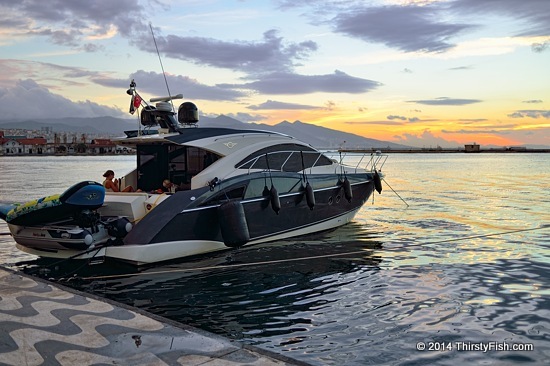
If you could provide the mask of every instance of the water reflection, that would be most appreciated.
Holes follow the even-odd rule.
[[[352,241],[341,240],[349,235],[349,231],[358,230],[354,224],[342,230],[306,238],[302,240],[283,241],[229,251],[182,262],[174,262],[139,270],[111,263],[89,266],[83,261],[79,264],[54,262],[44,259],[17,263],[26,272],[45,277],[79,289],[144,309],[180,322],[205,329],[237,339],[267,337],[290,334],[308,329],[315,319],[299,314],[323,311],[336,301],[347,288],[376,269],[381,261],[375,251],[381,247],[380,242],[372,239],[373,235],[364,232]]]
[[[174,262],[137,271],[131,267],[113,266],[109,263],[97,266],[77,268],[72,265],[56,265],[47,275],[68,285],[150,311],[177,321],[275,350],[312,363],[333,365],[345,363],[351,365],[405,363],[408,358],[413,364],[452,364],[457,358],[469,362],[510,362],[519,359],[533,362],[540,358],[539,354],[501,352],[488,354],[451,351],[444,353],[418,353],[413,346],[418,342],[512,342],[535,343],[541,353],[548,339],[550,324],[547,275],[550,265],[524,259],[497,259],[490,263],[448,265],[444,260],[427,263],[405,264],[406,258],[392,257],[391,261],[401,261],[402,265],[388,270],[385,262],[390,251],[377,239],[377,233],[356,233],[358,240],[347,240],[357,228],[352,225],[327,234],[302,240],[285,241],[211,255],[184,262]],[[31,272],[46,265],[43,261],[31,261],[19,264]],[[403,257],[414,255],[410,252],[402,252]],[[121,275],[110,278],[100,276]]]

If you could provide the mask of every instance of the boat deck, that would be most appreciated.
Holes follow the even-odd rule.
[[[133,308],[16,272],[0,267],[0,363],[11,365],[72,365],[83,364],[160,365],[303,365],[307,364],[271,352],[246,345]]]

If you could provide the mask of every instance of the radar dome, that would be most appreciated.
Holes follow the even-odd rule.
[[[179,106],[178,113],[178,122],[182,124],[195,124],[199,121],[198,108],[194,103],[190,102],[184,102]]]

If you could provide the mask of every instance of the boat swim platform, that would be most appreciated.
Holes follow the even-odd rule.
[[[79,365],[102,364],[131,365],[185,365],[230,366],[243,365],[280,366],[309,365],[300,361],[182,324],[132,307],[59,285],[0,266],[0,365]]]

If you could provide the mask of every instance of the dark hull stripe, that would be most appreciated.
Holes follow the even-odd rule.
[[[350,203],[344,197],[343,190],[339,187],[330,190],[316,191],[316,204],[313,210],[309,209],[303,194],[293,194],[281,196],[281,210],[279,216],[274,212],[270,205],[269,201],[265,199],[243,202],[247,225],[250,233],[250,241],[257,240],[282,233],[305,227],[338,217],[359,209],[367,200],[373,189],[373,181],[368,181],[353,186],[353,197]],[[160,229],[156,229],[157,234],[149,241],[142,240],[147,236],[134,235],[131,241],[125,240],[126,244],[142,244],[192,240],[224,241],[221,234],[217,207],[206,207],[201,210],[188,210],[175,216]]]
[[[294,227],[283,231],[270,233],[263,236],[255,237],[256,238],[251,238],[251,241],[261,240],[267,237],[273,236],[277,236],[294,231],[297,231],[309,227],[321,224],[329,221],[346,215],[359,209],[360,207],[359,208],[353,209],[343,213],[337,216],[331,217],[326,218],[320,221],[314,222],[298,227]]]
[[[219,207],[222,204],[218,204],[214,205],[206,206],[192,208],[188,209],[181,210],[182,215],[184,213],[201,210],[215,208]],[[240,201],[244,204],[255,202],[269,201],[269,198],[263,197],[259,197],[261,198],[248,199]],[[296,196],[301,196],[305,193],[301,192],[297,192],[293,193],[279,194],[279,198],[284,198]],[[340,189],[340,186],[330,186],[332,187],[323,188],[314,190],[314,193],[326,191],[331,190]],[[372,181],[366,182],[354,183],[350,185],[353,186],[362,184],[369,183]]]

